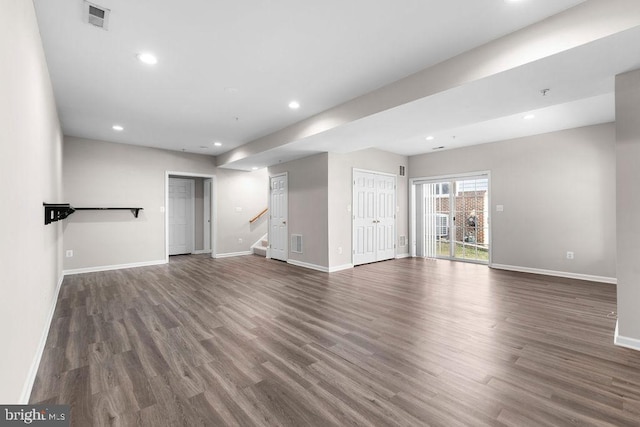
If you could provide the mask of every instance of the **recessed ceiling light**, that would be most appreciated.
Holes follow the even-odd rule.
[[[290,109],[296,109],[300,108],[300,106],[299,102],[295,101],[291,101],[288,105]]]
[[[528,114],[523,117],[526,120],[531,120],[535,118],[535,115],[533,114]]]
[[[142,62],[149,65],[153,65],[157,64],[158,60],[157,60],[156,56],[150,53],[139,53],[138,55],[137,53],[137,58]]]
[[[112,126],[112,129],[116,131],[123,131],[124,129],[121,125],[117,125],[117,124]]]
[[[258,167],[254,167],[256,166],[252,167],[252,170],[255,170],[253,171],[258,170]]]
[[[214,142],[214,143],[213,145],[217,147],[223,146],[222,145],[222,143],[220,142]]]
[[[427,141],[431,141],[435,139],[435,137],[433,136],[427,136],[426,139]]]

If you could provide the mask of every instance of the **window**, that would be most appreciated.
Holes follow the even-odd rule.
[[[449,188],[450,184],[447,182],[442,182],[434,184],[434,190],[435,197],[445,197],[449,196]]]

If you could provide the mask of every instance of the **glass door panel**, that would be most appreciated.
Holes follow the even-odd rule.
[[[487,176],[480,176],[429,182],[417,185],[416,195],[422,202],[418,211],[421,219],[417,226],[420,231],[420,244],[417,250],[419,256],[460,260],[483,263],[489,263],[489,181]]]

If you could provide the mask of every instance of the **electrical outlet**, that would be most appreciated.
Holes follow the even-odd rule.
[[[238,238],[238,244],[242,244],[243,243],[243,239],[242,238]]]
[[[566,258],[570,260],[573,260],[574,258],[574,252],[570,251],[569,250],[566,254]]]
[[[67,250],[66,253],[66,257],[68,258],[73,257],[73,250]]]
[[[343,252],[343,251],[342,247],[338,247],[338,254],[342,254]]]

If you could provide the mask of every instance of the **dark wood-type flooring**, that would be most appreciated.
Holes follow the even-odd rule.
[[[253,256],[212,260],[206,256],[174,256],[168,265],[69,276],[65,279],[30,402],[71,404],[73,426],[169,426],[195,425],[389,426],[491,426],[640,425],[640,352],[613,346],[616,287],[611,285],[499,271],[479,265],[417,259],[406,259],[368,265],[328,275]]]

